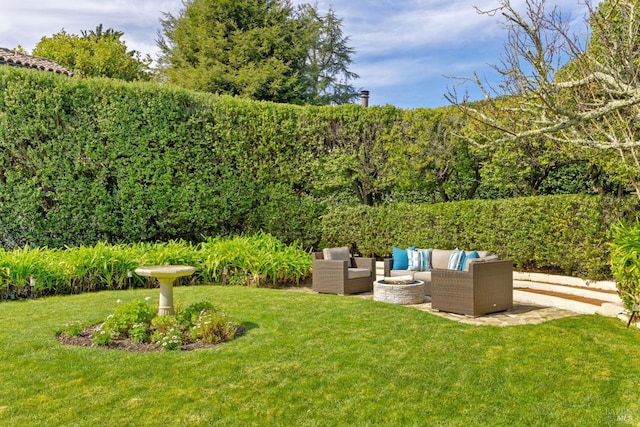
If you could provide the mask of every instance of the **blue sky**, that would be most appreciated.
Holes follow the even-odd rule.
[[[403,108],[435,107],[449,104],[442,95],[458,81],[446,76],[471,77],[474,71],[492,81],[497,78],[490,65],[499,63],[506,35],[497,18],[476,13],[474,6],[486,11],[498,6],[498,0],[325,0],[312,1],[293,0],[293,4],[304,3],[317,4],[319,11],[324,14],[331,4],[337,16],[343,19],[343,32],[350,37],[350,45],[357,51],[350,69],[361,77],[352,83],[356,88],[370,90],[370,105],[393,105]],[[41,37],[53,35],[63,29],[72,34],[93,29],[98,25],[124,32],[124,39],[128,47],[156,57],[157,51],[155,44],[163,11],[177,14],[183,5],[180,0],[31,0],[2,0],[2,12],[0,16],[0,47],[13,48],[20,45],[28,51],[32,50]],[[549,4],[556,5],[579,25],[583,22],[586,9],[582,0],[558,0]],[[470,99],[478,99],[482,96],[474,86],[458,87],[459,92],[469,91]],[[521,10],[525,0],[513,0],[512,4]]]

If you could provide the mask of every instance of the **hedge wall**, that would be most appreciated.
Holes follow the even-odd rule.
[[[494,200],[478,200],[424,205],[395,204],[376,207],[362,206],[329,210],[322,218],[323,247],[348,245],[363,255],[382,257],[390,255],[392,246],[452,249],[456,247],[468,250],[478,249],[494,251],[503,258],[513,260],[516,268],[537,269],[557,269],[561,273],[592,279],[610,278],[611,274],[610,263],[610,226],[623,219],[634,219],[637,211],[637,197],[618,199],[597,196],[565,195]]]
[[[204,236],[221,236],[264,231],[287,243],[298,240],[306,248],[346,243],[355,245],[361,252],[381,256],[390,253],[392,245],[491,249],[514,260],[518,267],[559,268],[567,273],[595,277],[609,275],[608,227],[619,218],[632,215],[637,199],[621,201],[596,197],[573,196],[474,201],[447,204],[338,207],[321,216],[336,202],[383,203],[403,179],[408,185],[428,178],[429,163],[418,167],[424,174],[404,179],[401,172],[412,166],[395,157],[413,161],[426,155],[394,154],[400,146],[429,140],[428,134],[415,133],[423,127],[440,126],[434,111],[407,112],[390,106],[365,108],[355,105],[332,107],[302,107],[213,96],[149,83],[127,83],[106,79],[82,79],[0,65],[0,245],[5,248],[32,246],[58,247],[112,243],[154,242],[181,239],[197,243]],[[426,151],[431,157],[440,158],[444,153]]]
[[[317,244],[319,233],[319,213],[323,208],[308,191],[311,149],[300,142],[297,116],[301,107],[252,102],[195,93],[151,84],[133,84],[104,79],[81,79],[9,67],[0,67],[0,240],[4,248],[30,245],[60,247],[66,245],[91,244],[101,241],[114,242],[163,241],[181,238],[196,242],[205,236],[264,230],[287,242],[298,240],[307,245]]]
[[[0,243],[4,248],[21,247],[26,244],[57,247],[106,241],[114,243],[182,239],[197,241],[203,236],[256,232],[262,230],[286,242],[300,241],[306,248],[319,245],[320,215],[337,194],[350,193],[351,201],[373,201],[381,192],[372,178],[386,162],[378,152],[384,139],[403,111],[391,106],[366,108],[354,104],[335,107],[294,106],[222,97],[148,83],[128,83],[106,79],[82,79],[0,65]]]

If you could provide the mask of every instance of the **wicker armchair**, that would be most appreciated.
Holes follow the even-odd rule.
[[[372,291],[375,278],[375,258],[350,257],[348,248],[333,248],[320,252],[314,252],[312,255],[313,264],[312,271],[312,290],[319,293],[339,294],[344,295]],[[342,256],[337,257],[343,259],[336,259],[335,252],[333,258],[331,255],[331,250],[340,250]],[[346,249],[346,257],[344,254]],[[330,255],[325,257],[326,254]]]
[[[441,269],[434,269],[431,273],[431,296],[432,308],[436,310],[472,316],[479,316],[490,313],[507,310],[513,308],[513,262],[504,260],[471,263],[468,271],[461,271]]]

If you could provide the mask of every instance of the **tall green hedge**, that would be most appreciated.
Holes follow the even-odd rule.
[[[312,152],[299,137],[298,119],[301,107],[244,101],[226,97],[217,97],[146,83],[131,84],[105,79],[77,79],[31,70],[0,67],[0,238],[3,247],[21,247],[25,244],[60,247],[66,245],[91,244],[100,241],[117,242],[162,241],[179,238],[196,241],[204,235],[224,235],[265,230],[288,242],[298,240],[307,245],[316,244],[319,233],[319,213],[322,207],[308,190],[310,156]]]
[[[7,248],[34,246],[58,247],[112,243],[154,242],[181,239],[196,243],[204,237],[264,231],[287,243],[299,241],[307,248],[346,243],[355,245],[361,252],[382,256],[389,253],[393,244],[490,249],[512,259],[520,267],[559,268],[568,273],[597,277],[609,274],[607,228],[616,219],[632,215],[634,201],[615,202],[607,198],[570,196],[427,205],[383,204],[374,208],[364,206],[328,208],[339,203],[383,203],[400,188],[414,188],[416,183],[426,182],[418,191],[437,191],[429,177],[445,155],[447,164],[463,161],[456,173],[461,184],[476,180],[481,164],[491,162],[489,157],[456,159],[442,135],[426,130],[446,125],[431,111],[407,112],[390,106],[365,108],[355,105],[332,107],[304,107],[213,96],[149,83],[127,83],[106,79],[82,79],[0,65],[0,246]],[[396,153],[398,147],[416,144],[411,150]]]
[[[393,246],[452,249],[456,247],[467,250],[477,249],[494,251],[503,258],[512,260],[517,268],[557,269],[563,273],[593,279],[611,277],[610,260],[610,226],[622,219],[632,219],[636,216],[637,198],[616,199],[597,196],[563,195],[559,196],[531,197],[496,200],[477,200],[448,203],[415,205],[397,204],[374,207],[333,208],[323,216],[323,246],[351,246],[361,254],[382,257],[390,255]]]
[[[351,201],[375,201],[387,183],[377,178],[386,162],[381,147],[402,110],[389,106],[366,108],[355,105],[332,107],[295,106],[221,97],[148,83],[127,83],[115,80],[70,78],[40,71],[0,66],[0,242],[3,247],[79,245],[101,241],[114,242],[163,241],[171,239],[199,240],[201,236],[266,231],[286,242],[300,241],[307,247],[317,246],[320,233],[320,216],[328,204],[336,200],[335,193],[350,192]]]

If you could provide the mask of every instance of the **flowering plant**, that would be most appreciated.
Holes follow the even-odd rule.
[[[113,314],[107,317],[106,321],[92,333],[92,343],[104,346],[111,344],[114,339],[124,339],[128,338],[135,343],[153,343],[163,350],[178,350],[182,345],[200,341],[210,344],[215,344],[225,342],[235,338],[238,328],[224,313],[217,311],[209,302],[199,302],[191,305],[174,316],[168,315],[153,316],[151,309],[144,301],[134,301],[122,304],[118,301],[119,305]]]
[[[104,324],[94,331],[92,335],[92,340],[96,345],[100,345],[105,346],[110,344],[112,337],[111,331],[105,329]]]

